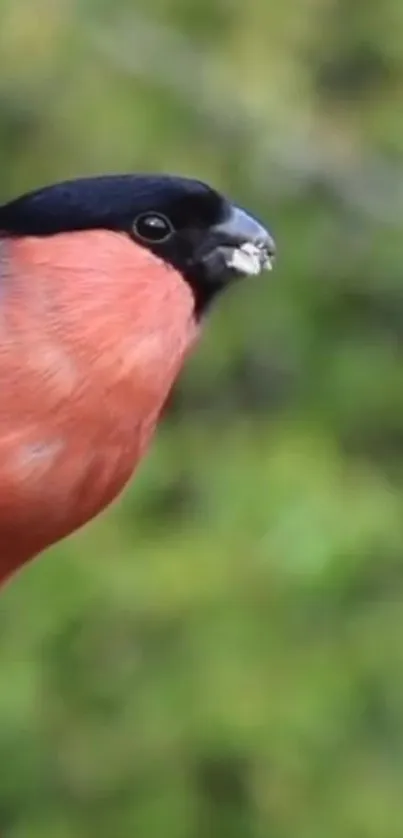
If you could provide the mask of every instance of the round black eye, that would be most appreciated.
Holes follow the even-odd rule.
[[[167,241],[174,232],[174,228],[168,218],[161,214],[149,212],[139,215],[135,220],[133,224],[133,232],[141,239],[147,242],[154,243],[161,243]]]

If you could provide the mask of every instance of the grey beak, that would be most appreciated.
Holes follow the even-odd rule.
[[[220,242],[220,244],[236,247],[240,247],[246,244],[250,244],[266,254],[270,258],[275,258],[276,246],[273,238],[267,229],[258,221],[239,207],[233,206],[227,219],[214,227],[214,234]]]

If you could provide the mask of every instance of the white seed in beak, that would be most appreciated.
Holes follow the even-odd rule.
[[[240,273],[248,275],[257,275],[264,269],[272,270],[272,263],[270,257],[262,252],[260,248],[252,243],[246,243],[237,248],[232,249],[227,265]]]

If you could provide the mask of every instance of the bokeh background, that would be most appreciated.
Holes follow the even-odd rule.
[[[0,833],[6,838],[403,838],[403,4],[397,0],[80,0],[0,0],[0,190],[2,200],[44,183],[82,174],[134,170],[170,171],[209,180],[267,221],[277,237],[279,255],[276,273],[233,290],[212,314],[201,345],[173,394],[157,439],[133,486],[110,512],[34,564],[1,594],[0,614]]]

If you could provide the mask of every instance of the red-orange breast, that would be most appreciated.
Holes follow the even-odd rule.
[[[167,176],[127,175],[78,180],[46,188],[0,207],[0,581],[51,544],[77,529],[110,503],[128,481],[149,442],[167,396],[199,332],[202,318],[214,296],[235,278],[269,267],[274,250],[273,240],[260,223],[202,182]]]

